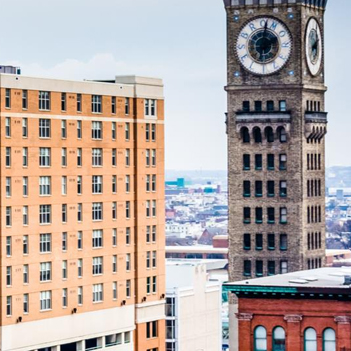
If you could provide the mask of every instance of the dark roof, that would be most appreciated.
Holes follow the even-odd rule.
[[[295,3],[299,4],[303,4],[312,6],[326,8],[328,0],[281,0],[281,4],[284,4],[292,5]],[[259,5],[261,1],[259,0],[224,0],[225,7],[226,6],[240,6],[251,5],[256,6],[254,5]],[[275,6],[279,6],[280,4],[276,4],[275,5],[274,0],[267,0],[267,5]]]

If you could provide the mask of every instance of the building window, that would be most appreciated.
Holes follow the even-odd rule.
[[[103,247],[103,230],[93,230],[92,235],[92,247],[95,248],[99,248]]]
[[[6,167],[10,167],[11,165],[11,149],[10,147],[6,147],[6,154],[5,159]]]
[[[10,236],[7,236],[6,239],[6,256],[8,256],[8,257],[12,255],[12,240]]]
[[[261,234],[256,234],[256,250],[262,250],[263,248],[263,235]]]
[[[92,193],[95,194],[101,194],[103,190],[103,177],[101,176],[92,176]]]
[[[130,201],[126,201],[126,218],[129,219],[130,219],[131,213],[131,208],[130,208],[131,206]]]
[[[51,120],[47,119],[39,119],[39,138],[50,138],[51,134]]]
[[[279,111],[284,112],[287,110],[286,101],[284,100],[280,100],[279,103]]]
[[[51,205],[40,205],[39,214],[39,223],[42,224],[47,224],[51,223]]]
[[[266,329],[262,326],[259,326],[255,328],[254,333],[254,350],[257,351],[267,351],[267,333]]]
[[[267,235],[267,244],[268,250],[275,250],[275,234],[271,234],[273,233]]]
[[[323,335],[323,351],[336,351],[336,334],[334,330],[330,328],[328,328],[324,330]]]
[[[66,176],[62,176],[61,179],[61,191],[62,195],[67,195],[67,178]]]
[[[262,197],[263,189],[262,181],[255,181],[255,196],[258,197]]]
[[[266,127],[264,131],[265,132],[265,136],[268,143],[270,143],[274,142],[274,133],[272,127]]]
[[[77,236],[77,246],[78,250],[81,250],[83,247],[83,233],[82,231],[78,231]]]
[[[67,214],[68,216],[67,211],[67,204],[62,204],[62,222],[65,223],[67,222],[67,216],[68,218]]]
[[[242,111],[245,112],[250,112],[250,101],[243,101],[242,106]]]
[[[304,332],[304,351],[317,351],[317,334],[314,328],[307,328]]]
[[[126,297],[129,298],[131,297],[131,280],[127,280],[126,283]]]
[[[103,164],[103,152],[101,148],[93,148],[92,151],[92,165],[95,166],[102,166]]]
[[[77,94],[77,112],[82,112],[82,94]]]
[[[28,119],[26,118],[22,118],[22,136],[23,138],[27,138],[28,136]]]
[[[6,284],[7,286],[11,286],[12,284],[12,268],[13,267],[10,266],[6,267]]]
[[[66,111],[66,93],[61,93],[61,111]]]
[[[42,311],[46,310],[50,310],[51,308],[51,291],[44,291],[40,292],[40,310]]]
[[[6,206],[6,226],[8,227],[12,225],[12,208],[8,206],[7,208]]]
[[[28,107],[28,91],[26,90],[22,90],[22,109],[27,109]]]
[[[78,291],[77,295],[78,299],[78,305],[82,305],[83,303],[83,287],[79,286],[81,287],[78,287]]]
[[[112,193],[117,193],[117,177],[118,176],[114,175],[112,177]]]
[[[62,263],[62,279],[67,279],[67,262],[65,259]]]
[[[126,271],[130,271],[131,269],[131,254],[126,254]]]
[[[254,104],[255,112],[261,112],[262,110],[262,101],[255,101]]]
[[[40,234],[40,253],[47,253],[51,252],[51,234]]]
[[[279,157],[279,169],[282,170],[286,170],[287,168],[287,155],[285,154],[280,154]]]
[[[156,217],[156,200],[152,200],[152,217]]]
[[[243,240],[243,246],[244,250],[251,250],[251,234],[246,233],[245,235],[244,233]]]
[[[243,196],[246,197],[250,197],[251,195],[251,182],[249,181],[244,181],[243,184]]]
[[[47,281],[51,281],[51,262],[42,262],[44,263],[40,263],[40,281],[43,282]]]
[[[267,223],[270,224],[274,224],[275,222],[275,209],[272,207],[268,207],[267,210]]]
[[[263,276],[263,261],[261,260],[257,260],[256,263],[256,276],[259,277]]]
[[[243,157],[243,170],[250,170],[250,155],[248,154],[244,154]]]
[[[51,149],[49,148],[45,148],[41,147],[39,151],[39,166],[44,167],[49,167],[51,164]]]
[[[281,143],[283,143],[287,142],[287,134],[285,128],[281,127],[279,128],[278,129],[278,136]]]
[[[77,194],[80,195],[82,194],[82,176],[77,176]]]
[[[113,300],[117,300],[117,282],[113,282],[112,285],[112,294]],[[107,344],[106,346],[108,346]]]
[[[24,235],[23,238],[23,253],[24,255],[28,255],[29,253],[29,239],[28,235]]]
[[[126,149],[125,154],[125,164],[127,167],[130,166],[130,149]]]
[[[7,137],[11,137],[11,121],[10,117],[6,117],[5,120],[5,136]]]
[[[152,278],[152,292],[154,295],[157,291],[157,278],[158,277],[154,276]]]
[[[145,116],[156,116],[156,100],[154,99],[145,99]]]
[[[126,229],[126,245],[130,245],[131,239],[131,229],[132,228],[128,227]]]
[[[39,91],[39,110],[50,110],[50,92],[44,91]]]
[[[249,131],[247,127],[242,127],[240,131],[241,138],[244,144],[245,143],[250,143],[250,135]]]
[[[111,112],[112,114],[116,114],[116,97],[111,97]],[[114,137],[113,139],[115,139]]]
[[[83,261],[82,259],[78,259],[77,264],[78,271],[77,272],[78,274],[78,278],[82,278],[83,272]]]
[[[275,111],[274,110],[274,101],[270,100],[266,102],[267,110],[269,112]]]
[[[77,150],[77,166],[80,167],[82,166],[82,150],[83,149],[79,148]]]
[[[118,229],[114,228],[112,230],[112,246],[115,246],[113,247],[117,246],[117,230]]]
[[[118,149],[114,148],[112,150],[112,166],[114,166],[114,168],[117,164],[117,150]]]
[[[62,234],[62,251],[65,251],[63,252],[67,251],[67,234],[68,233],[64,232]]]
[[[128,141],[130,140],[130,124],[131,123],[127,122],[125,124],[125,140]]]
[[[128,115],[129,115],[130,111],[130,100],[128,96],[126,99],[125,97],[125,114]]]
[[[148,339],[152,338],[156,338],[158,335],[158,323],[157,321],[153,321],[151,322],[147,322],[146,325],[146,338]]]
[[[273,181],[267,181],[267,196],[270,197],[274,197],[275,195],[275,182]]]
[[[67,298],[68,300],[67,293],[67,288],[63,288],[65,289],[62,289],[62,306],[63,308],[67,308],[67,302],[68,304]]]
[[[280,223],[282,224],[286,224],[287,222],[287,208],[283,207],[284,208],[280,208]]]
[[[263,209],[260,207],[256,207],[255,212],[255,222],[259,224],[261,224],[263,221]]]
[[[28,196],[28,177],[23,177],[22,180],[22,192],[24,197]]]
[[[255,169],[258,170],[262,170],[262,154],[256,154],[255,157]]]
[[[102,127],[102,122],[98,121],[93,121],[92,124],[92,139],[99,140],[103,139],[102,138],[103,130],[102,132],[103,125]]]
[[[66,139],[67,137],[67,122],[66,120],[62,120],[61,123],[61,137],[62,139]]]
[[[273,331],[273,350],[271,351],[284,351],[286,348],[286,343],[285,338],[286,340],[285,331],[282,327],[275,327]]]
[[[282,197],[286,197],[287,195],[287,182],[285,181],[280,181],[280,196]]]
[[[29,268],[28,264],[27,264],[23,266],[23,282],[24,284],[28,284],[29,282]]]
[[[103,257],[93,257],[92,270],[92,274],[95,275],[101,275],[103,272]]]
[[[22,163],[23,167],[27,167],[28,165],[28,148],[26,147],[25,146],[22,150]]]
[[[244,260],[243,275],[246,276],[251,276],[251,261],[249,260]]]
[[[268,261],[268,275],[270,276],[275,275],[275,261]]]
[[[113,273],[117,273],[117,255],[113,255],[112,258],[112,271]]]
[[[287,250],[288,243],[287,234],[280,234],[280,250],[285,251]]]
[[[7,296],[6,301],[6,314],[7,316],[11,316],[12,314],[12,298],[11,296]]]
[[[152,228],[152,242],[156,243],[154,242],[156,242],[157,233],[157,229],[156,225],[153,225]]]
[[[288,273],[288,262],[286,261],[281,261],[280,264],[280,274],[283,274]]]
[[[83,205],[82,203],[78,203],[77,206],[77,221],[80,222],[83,220],[83,207],[82,209]]]
[[[28,314],[29,312],[29,296],[28,294],[24,294],[23,297],[23,312],[24,314]]]
[[[62,148],[61,153],[61,164],[64,168],[65,167],[67,166],[67,150],[66,148]]]
[[[117,218],[117,202],[112,202],[112,219],[116,220]]]
[[[11,89],[6,88],[5,91],[5,107],[7,108],[11,108]]]
[[[5,192],[6,190],[6,197],[10,197],[11,195],[11,177],[6,177]]]
[[[146,253],[146,267],[148,270],[151,266],[151,259],[150,261],[151,257],[151,252],[149,251],[147,252]]]
[[[51,195],[51,177],[47,176],[43,176],[39,177],[39,194],[42,195],[40,196]]]
[[[251,208],[247,207],[246,206],[243,210],[243,221],[246,225],[247,224],[251,222]]]
[[[100,95],[92,95],[92,112],[95,113],[102,113],[102,96]]]
[[[103,284],[94,284],[93,287],[93,302],[102,302],[103,300]]]

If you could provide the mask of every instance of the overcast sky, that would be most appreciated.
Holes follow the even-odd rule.
[[[226,169],[226,137],[224,125],[224,113],[226,109],[226,95],[223,89],[226,76],[226,32],[225,13],[222,0],[49,0],[24,0],[10,1],[0,0],[2,13],[0,24],[0,63],[22,66],[22,74],[69,79],[108,79],[120,74],[134,74],[164,78],[166,103],[166,168],[186,170]],[[351,96],[350,91],[351,73],[347,63],[351,56],[350,38],[351,24],[349,17],[351,10],[351,0],[330,0],[326,16],[326,76],[329,89],[327,96],[327,109],[329,113],[329,131],[327,139],[327,165],[351,165],[349,154],[351,147]]]

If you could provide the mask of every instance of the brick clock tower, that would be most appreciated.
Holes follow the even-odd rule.
[[[227,14],[228,82],[226,89],[228,96],[227,128],[228,140],[230,270],[230,280],[234,281],[301,270],[318,268],[324,265],[325,255],[325,141],[327,122],[325,107],[324,60],[324,16],[327,0],[224,0]]]

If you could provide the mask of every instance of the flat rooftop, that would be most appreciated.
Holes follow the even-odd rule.
[[[293,298],[334,298],[351,300],[351,278],[349,284],[345,285],[345,277],[351,277],[351,271],[351,267],[342,267],[336,268],[323,268],[311,270],[294,272],[280,275],[244,280],[236,282],[226,283],[222,286],[224,291],[235,293],[239,297],[253,297],[280,298],[283,296]]]

